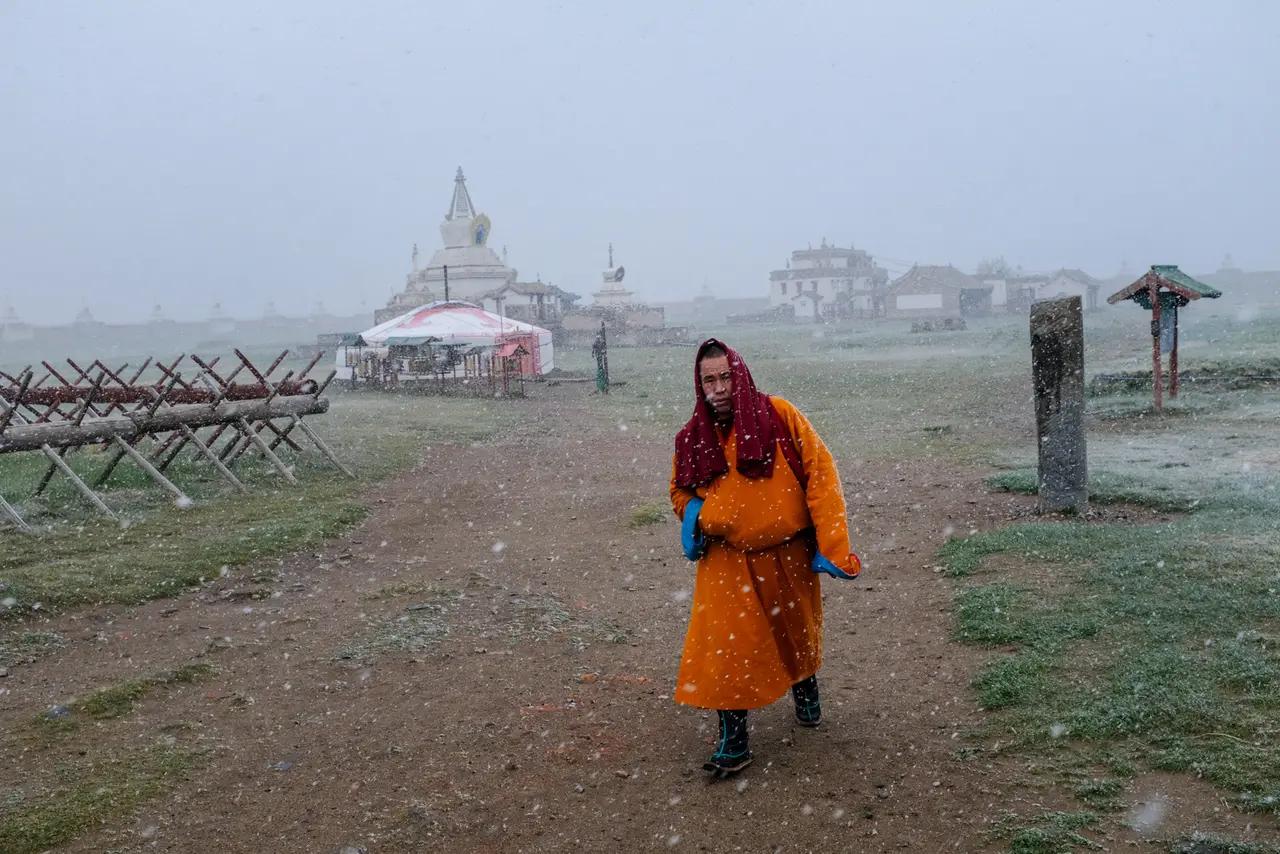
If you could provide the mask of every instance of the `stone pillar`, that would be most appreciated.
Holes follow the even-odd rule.
[[[1085,511],[1087,507],[1087,479],[1086,440],[1084,431],[1083,326],[1081,297],[1076,296],[1034,303],[1031,309],[1030,326],[1038,449],[1038,485],[1041,512]]]

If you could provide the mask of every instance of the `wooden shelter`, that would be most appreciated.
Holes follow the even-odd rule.
[[[1178,310],[1192,301],[1202,298],[1217,298],[1222,295],[1220,291],[1185,274],[1175,265],[1152,265],[1149,271],[1133,283],[1109,297],[1107,303],[1113,304],[1130,299],[1152,313],[1151,321],[1154,407],[1158,411],[1162,409],[1163,397],[1162,354],[1167,351],[1170,355],[1170,374],[1169,393],[1171,398],[1178,395]]]

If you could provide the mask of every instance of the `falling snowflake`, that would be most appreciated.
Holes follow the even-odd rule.
[[[1143,835],[1152,835],[1160,826],[1163,822],[1168,806],[1167,800],[1162,795],[1157,795],[1152,800],[1135,804],[1128,816],[1127,824],[1134,830]]]

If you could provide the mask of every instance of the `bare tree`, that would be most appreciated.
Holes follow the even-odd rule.
[[[980,278],[1008,278],[1015,272],[1003,256],[982,259],[977,266],[975,275]]]

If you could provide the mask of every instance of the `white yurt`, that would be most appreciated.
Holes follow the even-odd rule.
[[[538,326],[512,319],[487,311],[472,303],[460,301],[438,301],[414,309],[364,331],[355,339],[338,348],[335,364],[341,369],[350,363],[346,351],[350,347],[359,347],[366,350],[383,350],[399,344],[418,344],[426,342],[442,345],[462,345],[494,349],[497,356],[510,357],[523,347],[526,355],[521,358],[522,372],[528,375],[542,375],[554,370],[554,351],[551,332]]]

